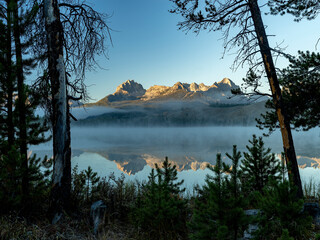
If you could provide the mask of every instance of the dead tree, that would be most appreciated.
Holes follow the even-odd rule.
[[[105,21],[106,16],[97,12],[90,6],[82,2],[74,0],[67,0],[58,2],[58,0],[44,0],[43,9],[44,14],[39,17],[39,25],[36,31],[39,36],[44,35],[40,33],[45,22],[46,35],[46,40],[40,37],[37,44],[33,48],[35,54],[39,56],[47,56],[42,63],[48,66],[48,76],[45,78],[40,78],[39,85],[43,84],[43,80],[51,80],[44,83],[44,85],[50,85],[51,92],[44,94],[52,99],[52,104],[47,104],[50,106],[53,132],[53,146],[54,160],[53,183],[51,198],[50,214],[54,222],[58,221],[62,215],[63,210],[68,210],[70,206],[71,168],[70,114],[68,101],[71,99],[75,100],[79,100],[87,97],[86,86],[84,82],[86,71],[92,69],[96,66],[96,55],[105,54],[106,50],[105,43],[106,38],[109,37],[109,29]],[[46,45],[47,52],[42,51]]]
[[[225,42],[225,52],[235,47],[238,48],[237,56],[235,60],[235,67],[247,63],[251,66],[250,71],[256,69],[260,66],[263,66],[264,70],[267,75],[272,95],[273,102],[276,108],[277,115],[281,131],[287,166],[290,166],[289,177],[298,189],[298,197],[302,198],[303,194],[300,176],[290,126],[290,121],[286,113],[281,94],[281,92],[270,46],[269,47],[268,39],[262,19],[259,5],[257,0],[225,0],[227,1],[212,0],[200,2],[199,0],[170,0],[175,3],[175,8],[170,12],[179,14],[184,17],[184,21],[179,23],[180,29],[188,31],[191,30],[198,34],[201,30],[223,31]],[[238,28],[239,30],[236,34],[232,35],[233,28]]]
[[[44,0],[44,6],[45,20],[47,36],[48,58],[48,72],[51,85],[52,107],[53,146],[54,166],[52,183],[50,212],[54,222],[58,222],[62,214],[63,209],[67,209],[69,204],[71,184],[71,156],[70,135],[68,132],[68,122],[67,89],[65,63],[63,51],[63,28],[60,19],[60,13],[57,0]]]

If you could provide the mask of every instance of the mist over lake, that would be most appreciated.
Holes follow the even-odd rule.
[[[152,127],[148,128],[144,127],[72,127],[72,166],[79,165],[79,170],[86,169],[89,165],[101,176],[109,176],[113,171],[116,177],[124,174],[127,180],[147,180],[148,175],[157,162],[159,166],[166,156],[176,165],[179,172],[178,177],[185,180],[185,185],[189,188],[198,183],[200,184],[204,182],[205,177],[210,171],[206,168],[207,164],[215,165],[216,154],[221,152],[224,162],[231,163],[224,153],[228,152],[231,153],[233,145],[237,145],[239,151],[246,151],[246,147],[249,143],[248,140],[252,139],[252,134],[259,136],[266,132],[254,127],[222,127]],[[319,146],[320,138],[320,129],[316,128],[307,132],[293,132],[295,147],[301,174],[302,180],[306,181],[311,177],[315,179],[319,179],[320,148]],[[268,137],[264,137],[265,146],[270,147],[275,154],[279,155],[282,150],[282,140],[279,129]],[[39,156],[47,155],[52,157],[52,141],[38,146],[32,146],[31,150]]]

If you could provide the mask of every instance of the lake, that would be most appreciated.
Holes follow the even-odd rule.
[[[101,176],[108,176],[113,172],[117,178],[124,174],[127,180],[147,180],[151,169],[157,164],[160,166],[166,155],[177,166],[179,179],[185,179],[184,185],[187,189],[191,189],[196,184],[203,184],[206,174],[211,173],[206,167],[208,163],[215,165],[216,153],[221,153],[224,162],[231,163],[225,154],[227,152],[231,154],[233,145],[237,145],[239,151],[246,151],[246,145],[249,145],[248,140],[252,139],[252,133],[262,137],[263,132],[255,127],[222,127],[172,127],[168,128],[160,127],[152,127],[148,128],[136,127],[72,127],[72,166],[79,165],[79,170],[86,169],[89,165]],[[302,180],[306,182],[312,178],[320,183],[320,144],[320,129],[318,128],[305,132],[293,132],[294,141]],[[265,147],[270,147],[275,154],[279,155],[282,150],[282,141],[280,131],[278,130],[268,137],[264,137]],[[38,146],[32,146],[30,149],[39,156],[52,155],[52,141]]]

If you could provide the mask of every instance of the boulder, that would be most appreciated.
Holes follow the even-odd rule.
[[[91,205],[90,216],[93,226],[94,234],[97,235],[101,229],[105,222],[106,208],[106,206],[102,200],[99,200]]]
[[[253,238],[252,234],[259,228],[258,224],[250,224],[249,223],[248,228],[244,233],[244,235],[242,239],[242,240],[253,239]],[[260,210],[258,209],[249,209],[251,210],[246,210],[245,213],[247,216],[257,216],[259,214]]]
[[[320,210],[319,203],[315,202],[308,202],[304,204],[304,206],[303,211],[307,213],[311,216],[312,216],[313,220],[313,221],[315,225],[319,230],[320,226]]]

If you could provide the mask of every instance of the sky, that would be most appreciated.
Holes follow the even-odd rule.
[[[221,32],[211,32],[203,31],[197,35],[191,32],[186,33],[178,29],[177,23],[183,19],[179,15],[168,13],[174,4],[168,0],[87,0],[96,10],[109,15],[107,22],[111,29],[112,45],[107,40],[108,50],[108,59],[98,56],[98,62],[101,68],[87,73],[86,82],[92,103],[115,91],[117,86],[129,79],[140,83],[146,89],[154,85],[161,85],[172,86],[177,82],[190,83],[194,82],[210,85],[227,77],[240,86],[248,67],[240,68],[236,71],[232,71],[231,67],[235,57],[234,52],[230,52],[223,56],[223,41]],[[312,21],[304,20],[298,23],[294,22],[292,16],[272,16],[263,14],[264,23],[268,26],[266,30],[268,35],[276,35],[269,38],[271,47],[278,43],[282,43],[288,53],[295,54],[300,50],[319,51],[320,43],[316,50],[317,41],[320,37],[319,18]],[[285,62],[277,61],[277,67],[285,67]],[[262,12],[268,10],[263,7]],[[264,90],[267,91],[267,84]]]

